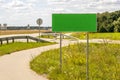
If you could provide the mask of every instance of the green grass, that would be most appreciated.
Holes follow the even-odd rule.
[[[56,38],[54,36],[50,35],[41,35],[40,38],[49,38],[51,39]]]
[[[116,40],[120,40],[120,33],[89,33],[90,40],[91,39],[107,39]],[[74,33],[71,35],[80,39],[85,39],[86,37],[85,33]]]
[[[47,77],[51,80],[86,80],[86,59],[85,48],[85,44],[82,44],[82,43],[78,45],[70,45],[66,47],[63,48],[63,63],[62,72],[60,72],[59,65],[59,49],[52,50],[45,52],[38,56],[30,62],[31,69],[35,71],[36,72],[41,75],[43,74],[47,74]],[[90,80],[119,80],[120,78],[120,51],[119,44],[109,44],[105,43],[103,44],[90,44],[90,49],[89,68],[90,72],[89,77],[90,75]]]
[[[31,42],[27,43],[23,42],[14,42],[16,43],[12,43],[0,45],[0,56],[7,54],[11,54],[10,53],[22,50],[33,48],[47,45],[53,44],[54,43],[45,42],[41,42],[37,43]]]

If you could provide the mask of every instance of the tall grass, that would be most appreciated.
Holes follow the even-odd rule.
[[[47,38],[54,39],[55,37],[51,35],[41,35],[40,38]]]
[[[60,71],[59,64],[59,49],[52,50],[45,52],[44,52],[40,55],[34,59],[30,62],[31,69],[38,73],[39,74],[47,74],[47,77],[51,80],[85,80],[86,78],[86,59],[85,48],[85,44],[82,44],[82,43],[78,45],[70,45],[66,47],[63,48],[63,61],[62,72]],[[89,66],[90,80],[119,80],[120,78],[120,49],[118,44],[109,44],[105,43],[103,44],[90,44]]]
[[[90,40],[91,39],[107,39],[116,40],[120,40],[120,33],[89,33]],[[74,33],[71,35],[80,39],[85,39],[86,37],[85,33]]]
[[[14,42],[16,43],[12,43],[0,45],[0,56],[7,54],[9,54],[13,52],[27,49],[38,47],[52,44],[54,43],[44,42],[38,42],[40,43],[31,42],[27,43],[23,42]]]

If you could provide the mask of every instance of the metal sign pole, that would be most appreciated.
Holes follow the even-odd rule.
[[[62,33],[60,33],[60,71],[62,71]]]
[[[39,26],[38,30],[39,28],[39,38],[40,36],[40,26],[43,22],[41,18],[39,18],[39,20],[38,18],[36,22]]]
[[[89,33],[87,31],[86,36],[87,41],[86,46],[86,80],[89,80]]]

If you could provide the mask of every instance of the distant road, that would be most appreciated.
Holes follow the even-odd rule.
[[[89,42],[92,43],[105,43],[105,42],[109,43],[113,43],[120,44],[120,40],[116,40],[104,39],[90,39]],[[40,35],[37,33],[33,33],[31,34],[18,34],[4,35],[0,35],[0,38],[4,37],[17,36],[29,36],[36,37]],[[81,40],[76,38],[75,40],[75,37],[70,36],[71,33],[69,33],[65,34],[65,35],[73,40],[79,42],[84,42],[85,44],[86,40]],[[54,39],[46,39],[52,41],[54,40],[55,41]],[[44,34],[43,32],[42,34]],[[59,42],[58,40],[57,42]],[[45,34],[46,34],[46,33],[45,32]],[[48,33],[47,32],[47,34],[48,34]],[[59,36],[58,37],[59,39]],[[72,38],[73,38],[74,39],[72,39]]]

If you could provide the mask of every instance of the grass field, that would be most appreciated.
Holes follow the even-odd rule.
[[[54,43],[42,42],[37,43],[31,42],[27,43],[23,42],[14,42],[16,43],[12,43],[0,45],[0,56],[7,54],[11,54],[10,53],[22,50],[33,48],[47,45],[53,44]]]
[[[40,38],[47,38],[54,39],[55,37],[51,35],[41,35]]]
[[[38,33],[39,31],[40,30],[0,30],[0,35],[4,35],[17,34],[27,34],[34,33]],[[51,32],[48,30],[49,31],[43,30],[42,30],[39,32]]]
[[[120,40],[120,33],[89,33],[90,40],[91,39],[107,39],[116,40]],[[80,39],[85,39],[86,37],[85,33],[74,33],[71,35]]]
[[[63,48],[63,63],[62,72],[60,72],[59,65],[59,49],[52,50],[45,52],[38,56],[30,62],[31,69],[38,73],[39,74],[47,74],[47,77],[51,80],[86,80],[86,59],[85,48],[85,44],[82,44],[82,43],[78,45],[70,45],[66,47]],[[119,44],[109,44],[105,43],[103,44],[90,44],[90,48],[89,63],[89,68],[90,72],[89,76],[90,80],[119,80],[120,78],[120,51]]]

